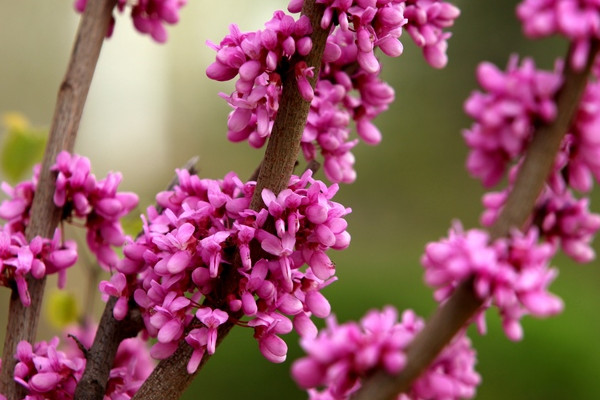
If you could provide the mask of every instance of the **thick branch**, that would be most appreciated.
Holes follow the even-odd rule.
[[[580,72],[573,71],[568,62],[564,74],[564,84],[557,97],[558,116],[552,124],[540,127],[536,132],[528,150],[525,159],[513,188],[499,218],[489,231],[493,239],[508,235],[511,228],[521,228],[533,210],[536,201],[550,172],[561,142],[574,115],[584,90],[593,62],[599,50],[599,43],[594,41],[586,67]],[[372,400],[395,399],[399,393],[406,392],[414,380],[418,378],[456,334],[471,318],[484,303],[473,292],[472,279],[468,279],[460,285],[448,301],[438,309],[422,331],[415,339],[407,351],[407,364],[403,371],[395,377],[381,372],[375,374],[365,382],[362,388],[352,399],[359,400]]]
[[[287,74],[282,77],[283,91],[279,104],[279,108],[263,161],[262,162],[250,208],[257,211],[264,207],[261,195],[262,189],[267,188],[277,194],[287,186],[299,153],[301,138],[311,104],[304,100],[298,90],[294,74],[294,63],[301,59],[293,59]],[[188,374],[186,368],[193,349],[183,340],[174,355],[160,362],[151,375],[134,396],[133,400],[177,400],[209,358],[206,353],[195,374]],[[311,52],[304,60],[310,66],[315,67],[315,77],[310,81],[314,89],[319,72],[328,32],[320,27],[320,22],[324,9],[313,0],[304,2],[302,14],[309,17],[313,30],[311,37],[313,44]],[[235,315],[218,328],[218,345],[234,325]],[[224,288],[234,287],[238,279],[234,267],[233,274],[221,278],[229,281],[222,284]]]
[[[60,210],[53,205],[54,177],[49,168],[55,161],[57,154],[62,150],[72,150],[84,105],[102,44],[108,30],[111,14],[117,0],[89,0],[78,29],[65,77],[60,86],[49,138],[44,156],[40,178],[31,210],[29,226],[26,233],[29,240],[36,236],[52,237],[60,217]],[[37,280],[30,277],[27,279],[31,298],[31,307],[23,307],[15,289],[11,297],[9,309],[9,317],[4,347],[2,371],[0,377],[0,391],[10,400],[16,400],[24,397],[23,388],[12,380],[12,376],[15,364],[14,356],[17,343],[22,340],[34,342],[45,283],[45,279]]]

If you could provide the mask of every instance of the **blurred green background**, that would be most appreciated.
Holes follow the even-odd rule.
[[[385,136],[381,145],[372,148],[362,144],[356,148],[358,178],[356,184],[343,186],[336,199],[354,210],[349,219],[352,244],[348,250],[333,254],[340,280],[325,290],[339,321],[360,318],[367,310],[392,304],[401,309],[411,308],[424,317],[432,313],[435,305],[429,289],[424,286],[418,260],[426,243],[444,236],[453,219],[460,219],[466,227],[477,226],[482,188],[478,182],[468,177],[463,167],[467,151],[459,133],[471,124],[462,111],[462,103],[476,86],[474,71],[478,61],[487,60],[504,67],[511,53],[535,57],[537,65],[551,69],[556,57],[563,55],[567,44],[557,39],[531,42],[523,39],[513,11],[518,1],[455,1],[462,11],[450,39],[448,68],[435,71],[425,63],[418,48],[404,34],[405,54],[395,60],[385,59],[383,75],[396,90],[397,100],[376,122]],[[179,25],[169,29],[169,43],[160,46],[134,32],[128,17],[118,16],[114,35],[104,46],[82,121],[76,151],[90,158],[97,177],[112,169],[124,172],[123,188],[140,193],[140,213],[171,178],[173,169],[197,154],[201,176],[219,178],[232,169],[242,177],[250,176],[263,154],[244,143],[231,145],[225,138],[225,122],[229,109],[216,93],[231,91],[232,85],[209,81],[203,72],[215,55],[204,43],[208,39],[217,42],[226,34],[228,24],[236,22],[243,31],[259,29],[275,9],[286,8],[285,0],[222,0],[215,2],[196,0],[184,7]],[[515,344],[506,339],[493,312],[488,313],[489,332],[486,336],[470,333],[478,351],[478,371],[484,376],[478,399],[600,399],[597,375],[600,370],[599,321],[596,308],[600,302],[600,273],[597,263],[579,267],[561,256],[555,260],[561,275],[551,288],[566,301],[565,313],[549,320],[524,319],[525,340]],[[58,86],[63,75],[79,17],[72,10],[72,0],[0,0],[0,112],[19,111],[36,127],[48,127]],[[250,330],[235,328],[183,398],[306,399],[289,377],[290,362],[300,355],[295,335],[288,336],[289,361],[277,366],[262,359]],[[82,304],[86,294],[84,268],[70,270],[69,289]],[[38,338],[47,339],[57,333],[44,319]],[[8,290],[0,290],[0,310],[7,310]],[[0,326],[6,325],[6,311],[0,311]],[[99,314],[103,306],[96,299],[95,311]],[[54,280],[47,287],[48,294],[55,290]]]

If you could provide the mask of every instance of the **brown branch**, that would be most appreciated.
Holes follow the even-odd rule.
[[[27,238],[31,239],[36,236],[52,237],[60,217],[60,210],[53,204],[54,182],[55,176],[50,172],[50,167],[55,161],[57,154],[62,150],[72,150],[84,105],[102,44],[108,29],[112,13],[117,0],[90,0],[82,17],[75,40],[66,74],[60,86],[49,138],[44,157],[39,181],[30,214],[30,224],[27,230]],[[12,379],[13,372],[16,361],[14,357],[16,346],[20,340],[34,342],[45,283],[45,279],[38,280],[28,277],[27,281],[31,299],[31,305],[25,308],[20,302],[18,295],[14,289],[10,301],[9,316],[3,354],[3,366],[0,378],[0,391],[10,400],[16,400],[24,397],[23,388]]]
[[[262,189],[267,188],[277,194],[287,186],[297,159],[302,135],[310,107],[310,103],[304,100],[298,91],[294,74],[294,63],[301,60],[293,58],[288,73],[282,75],[283,89],[278,112],[257,179],[257,183],[250,208],[257,211],[264,207],[261,195]],[[177,400],[209,358],[208,354],[204,356],[200,365],[194,374],[187,374],[186,366],[194,349],[182,340],[174,355],[160,362],[153,372],[135,395],[133,400]],[[319,26],[325,8],[311,0],[304,3],[302,14],[309,17],[313,30],[311,37],[313,44],[311,52],[304,60],[310,66],[315,67],[314,78],[310,81],[314,89],[328,33]],[[234,262],[234,268],[230,270],[227,277],[223,277],[222,291],[228,294],[228,288],[236,286],[237,279]],[[231,318],[218,328],[218,346],[233,326],[235,318]]]
[[[564,73],[564,83],[557,97],[558,116],[551,124],[540,127],[536,132],[527,152],[526,157],[509,197],[497,221],[490,229],[492,239],[507,236],[511,228],[521,228],[533,210],[537,199],[551,170],[562,140],[567,131],[583,93],[594,60],[599,51],[600,43],[594,40],[586,67],[581,72],[574,71],[568,61]],[[467,279],[457,289],[448,301],[439,308],[408,349],[406,366],[400,374],[392,376],[379,371],[363,383],[363,388],[352,398],[356,400],[372,400],[395,399],[399,393],[406,392],[414,380],[420,376],[459,330],[463,328],[484,302],[474,294],[472,279]],[[570,51],[566,60],[570,60]]]

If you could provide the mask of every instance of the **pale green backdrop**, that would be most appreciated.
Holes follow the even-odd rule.
[[[391,303],[401,309],[412,308],[425,317],[435,310],[430,290],[422,284],[422,271],[418,261],[426,242],[443,237],[455,217],[467,227],[476,226],[481,207],[479,199],[483,191],[479,183],[468,177],[463,167],[467,151],[459,133],[471,123],[462,113],[462,102],[476,86],[473,72],[478,62],[485,59],[504,67],[511,52],[536,57],[538,64],[548,69],[567,46],[561,40],[523,41],[514,13],[515,1],[456,1],[463,13],[452,31],[449,67],[440,71],[429,68],[407,35],[402,35],[406,54],[395,60],[384,60],[384,76],[396,90],[398,101],[376,121],[385,136],[381,145],[373,148],[362,144],[356,148],[358,182],[342,186],[337,200],[354,209],[349,219],[352,244],[349,250],[333,255],[340,280],[325,290],[340,321],[362,316],[369,309]],[[222,0],[215,2],[195,0],[183,9],[180,25],[169,29],[170,39],[166,45],[158,45],[134,32],[128,17],[118,17],[114,37],[105,44],[86,106],[76,150],[90,158],[98,177],[112,169],[124,172],[123,188],[141,193],[142,210],[171,178],[172,170],[194,155],[199,155],[201,176],[217,178],[232,170],[249,177],[263,154],[245,144],[230,144],[225,137],[225,121],[229,109],[216,93],[231,90],[231,84],[210,82],[203,72],[215,55],[204,43],[208,39],[218,42],[234,21],[244,30],[258,29],[286,1]],[[566,309],[563,315],[544,321],[525,318],[525,340],[515,344],[505,338],[494,315],[490,315],[488,336],[471,334],[479,352],[478,369],[484,377],[479,399],[600,399],[597,375],[600,370],[600,327],[597,310],[600,303],[600,275],[598,261],[586,266],[575,266],[562,257],[555,261],[561,272],[552,289],[565,299]],[[13,110],[22,112],[37,126],[49,126],[57,88],[63,74],[78,19],[69,0],[0,0],[0,113]],[[236,327],[185,395],[186,399],[302,399],[306,397],[289,378],[289,362],[277,366],[262,359],[250,331]],[[69,273],[70,288],[80,300],[85,296],[84,275],[74,270]],[[5,325],[7,291],[0,288],[0,327]],[[288,336],[290,361],[300,355],[295,336]],[[47,338],[56,333],[44,323],[40,338]]]

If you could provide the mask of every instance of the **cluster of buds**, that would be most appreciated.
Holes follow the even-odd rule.
[[[49,342],[44,341],[38,342],[33,345],[23,340],[18,344],[16,356],[18,362],[15,368],[15,380],[28,390],[27,400],[68,400],[73,399],[76,387],[83,374],[86,364],[86,359],[79,346],[88,347],[92,344],[96,330],[93,324],[87,324],[83,327],[70,327],[65,331],[79,342],[72,339],[65,342],[63,348],[59,349],[59,338],[55,337]],[[122,400],[131,398],[150,374],[154,366],[144,341],[138,338],[130,338],[122,341],[117,350],[115,360],[110,372],[104,400]]]
[[[101,265],[108,269],[116,263],[118,257],[112,247],[124,244],[125,238],[119,219],[133,209],[137,204],[137,196],[131,193],[116,191],[122,175],[113,173],[99,182],[90,171],[90,164],[88,158],[61,152],[52,168],[57,174],[54,202],[56,206],[63,208],[63,219],[70,220],[74,217],[84,219],[87,230],[87,243]],[[22,303],[27,306],[31,303],[26,277],[29,273],[38,280],[48,274],[59,273],[59,287],[63,287],[66,279],[66,269],[77,262],[77,249],[74,241],[63,241],[60,229],[56,229],[53,239],[36,237],[30,241],[26,241],[25,230],[29,223],[29,213],[37,185],[39,171],[39,167],[35,167],[33,180],[19,183],[14,188],[6,183],[2,183],[2,188],[9,198],[0,204],[0,215],[6,222],[0,233],[1,241],[0,258],[2,262],[0,269],[0,284],[9,287],[14,284],[18,290]]]
[[[522,330],[519,320],[527,314],[539,317],[546,317],[562,311],[563,306],[562,301],[547,290],[549,285],[557,274],[557,270],[549,268],[549,263],[555,252],[555,247],[548,243],[538,244],[537,230],[533,229],[524,236],[516,230],[509,238],[501,238],[491,242],[487,232],[475,229],[464,232],[460,226],[455,226],[449,233],[448,238],[428,244],[421,261],[426,270],[425,281],[431,286],[437,288],[435,295],[436,300],[442,302],[452,294],[460,282],[473,276],[473,288],[476,295],[485,302],[486,307],[492,305],[498,307],[506,335],[513,340],[521,340]]]
[[[331,308],[320,290],[335,280],[335,267],[326,253],[328,249],[344,249],[349,245],[350,237],[346,230],[345,215],[351,211],[332,200],[338,185],[329,186],[312,178],[310,170],[300,177],[292,177],[288,187],[276,196],[265,188],[262,195],[266,208],[257,212],[248,208],[255,186],[254,182],[243,183],[233,172],[220,181],[193,177],[185,170],[178,170],[179,183],[171,190],[159,193],[156,200],[160,209],[149,206],[142,235],[124,246],[125,258],[116,265],[116,273],[109,281],[101,282],[100,291],[119,298],[113,312],[117,319],[122,319],[132,298],[142,310],[147,333],[158,340],[151,350],[152,356],[161,359],[173,353],[183,338],[195,349],[187,370],[194,372],[204,353],[214,354],[218,326],[227,322],[252,327],[262,354],[273,362],[285,361],[287,346],[279,335],[289,333],[294,327],[301,336],[314,336],[317,330],[310,317],[327,317]],[[225,300],[216,305],[215,297]]]
[[[422,47],[426,60],[435,67],[440,68],[446,65],[446,40],[451,35],[443,30],[451,25],[460,13],[457,8],[443,1],[407,1],[393,0],[333,1],[316,1],[326,6],[320,27],[329,32],[321,66],[307,65],[303,58],[312,50],[311,28],[305,15],[296,20],[278,10],[262,31],[241,33],[235,24],[231,26],[229,35],[218,45],[210,44],[217,52],[216,61],[207,68],[207,76],[216,80],[229,80],[239,75],[235,85],[236,91],[230,95],[222,95],[233,108],[228,121],[228,138],[234,142],[246,140],[254,147],[261,147],[269,136],[278,110],[284,74],[293,73],[302,97],[312,103],[301,143],[304,157],[309,161],[315,159],[319,150],[324,160],[324,171],[329,181],[350,183],[355,180],[354,157],[350,150],[358,143],[358,139],[350,139],[350,120],[355,122],[358,136],[369,145],[381,142],[381,134],[371,121],[385,110],[394,99],[394,90],[379,78],[381,66],[375,54],[377,47],[387,56],[398,57],[404,49],[399,39],[404,27],[418,46]],[[304,0],[292,0],[287,9],[294,14],[301,11]],[[320,67],[314,90],[307,79],[314,77],[316,67]]]

